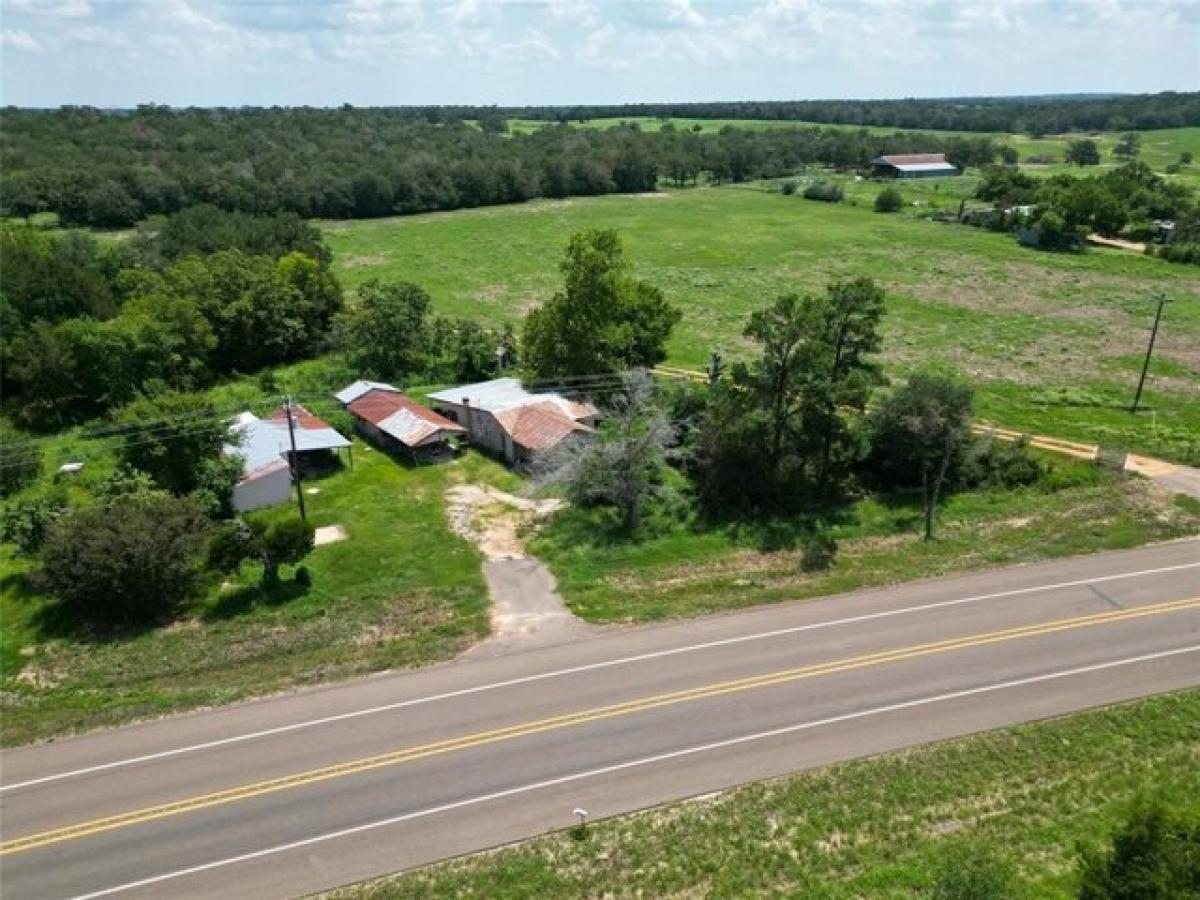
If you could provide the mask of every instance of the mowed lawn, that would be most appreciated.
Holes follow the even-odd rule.
[[[349,539],[316,548],[304,562],[313,579],[308,589],[293,582],[291,569],[285,566],[282,586],[266,597],[257,588],[261,567],[249,564],[225,584],[213,583],[207,595],[174,624],[135,635],[97,636],[82,632],[27,582],[29,563],[14,557],[11,544],[0,549],[0,612],[4,623],[3,744],[11,745],[60,734],[198,707],[225,703],[253,695],[386,669],[407,667],[451,658],[488,633],[487,598],[477,549],[448,529],[443,494],[454,481],[507,481],[499,466],[472,453],[447,465],[410,468],[356,440],[353,466],[309,484],[316,492],[306,496],[309,518],[315,526],[342,525]],[[251,515],[272,517],[297,515],[293,505]]]
[[[369,278],[414,280],[431,292],[437,311],[513,324],[558,288],[560,256],[570,234],[583,228],[618,228],[640,276],[660,287],[685,314],[668,348],[672,364],[701,367],[716,346],[735,358],[751,351],[740,335],[747,316],[782,292],[820,290],[832,278],[866,274],[881,281],[889,292],[884,358],[893,376],[927,363],[951,363],[968,373],[978,389],[978,413],[1005,425],[1181,459],[1200,457],[1200,270],[1127,252],[1095,249],[1076,254],[1050,254],[1019,247],[1011,236],[918,218],[919,206],[889,217],[871,211],[869,187],[858,183],[851,192],[856,203],[826,204],[771,192],[764,186],[703,188],[644,195],[574,199],[368,221],[323,223],[339,274],[350,288]],[[1127,414],[1152,321],[1151,292],[1162,290],[1173,298],[1164,317],[1145,401],[1153,412]],[[900,188],[908,200],[951,206],[968,185],[963,179],[938,179]]]
[[[1200,815],[1200,770],[1195,756],[1200,737],[1200,692],[1189,691],[816,770],[591,825],[582,841],[562,833],[331,893],[327,900],[411,900],[415,898],[706,897],[787,896],[818,900],[893,900],[928,896],[938,871],[986,856],[1004,861],[1015,869],[1016,896],[1060,900],[1076,896],[1080,849],[1103,847],[1130,802],[1139,795],[1160,797]]]

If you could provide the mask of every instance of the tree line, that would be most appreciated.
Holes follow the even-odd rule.
[[[144,393],[200,390],[222,377],[309,357],[328,348],[332,322],[342,307],[342,291],[330,268],[330,255],[317,230],[291,214],[263,218],[198,206],[166,221],[151,222],[128,241],[102,243],[84,232],[52,234],[19,224],[0,228],[0,249],[6,265],[0,300],[0,354],[5,412],[23,426],[44,432],[106,414]]]
[[[909,129],[1005,132],[1041,135],[1080,131],[1123,131],[1182,127],[1200,125],[1200,92],[1168,92],[1153,94],[1102,96],[1089,95],[873,100],[742,101],[516,107],[453,107],[454,115],[474,119],[489,114],[550,121],[578,121],[596,118],[638,117],[796,121],[830,124],[884,126]]]
[[[0,214],[19,218],[52,211],[64,226],[127,227],[147,217],[172,214],[199,204],[253,214],[292,212],[303,218],[365,218],[511,203],[534,199],[654,190],[661,176],[681,186],[706,177],[717,183],[783,175],[808,165],[861,168],[883,153],[944,152],[958,165],[982,166],[995,160],[1001,147],[992,138],[909,133],[875,135],[864,129],[793,127],[753,131],[728,127],[713,135],[669,128],[648,134],[631,125],[601,130],[553,125],[528,134],[505,134],[454,118],[434,123],[399,109],[174,109],[152,106],[124,112],[70,106],[55,110],[4,109],[0,137]]]

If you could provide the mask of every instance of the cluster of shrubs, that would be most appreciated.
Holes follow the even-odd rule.
[[[903,198],[899,191],[894,186],[888,186],[878,194],[874,202],[874,208],[876,212],[887,213],[896,212],[903,208],[904,203]]]
[[[824,182],[817,182],[807,187],[802,194],[805,199],[835,203],[843,200],[844,192],[842,188],[835,184]]]

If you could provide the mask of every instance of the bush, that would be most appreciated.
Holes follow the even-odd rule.
[[[1195,265],[1200,265],[1200,243],[1186,242],[1176,242],[1159,247],[1156,252],[1159,257],[1171,262]]]
[[[876,212],[887,213],[899,211],[904,205],[903,197],[896,188],[889,186],[877,195],[874,202],[874,208]]]
[[[140,626],[167,620],[196,595],[200,585],[202,555],[206,536],[206,520],[194,501],[157,491],[131,494],[118,503],[79,508],[54,520],[41,551],[41,566],[36,576],[37,582],[81,618],[89,622],[104,625]]]
[[[836,539],[827,532],[818,531],[805,536],[802,543],[803,548],[800,563],[800,567],[803,572],[811,573],[828,571],[834,564],[838,547]]]
[[[782,194],[789,196],[795,194],[798,186],[794,180],[789,180],[781,183],[779,189]]]
[[[1112,838],[1111,845],[1106,851],[1085,853],[1082,861],[1080,900],[1119,900],[1141,898],[1184,899],[1200,896],[1200,816],[1184,814],[1161,803],[1141,801],[1135,805]]]
[[[835,184],[823,182],[819,182],[809,186],[804,190],[803,195],[805,199],[814,200],[825,202],[839,202],[843,199],[844,193],[841,187]]]
[[[259,531],[264,568],[263,580],[267,585],[278,582],[278,570],[281,565],[297,563],[309,553],[315,545],[315,530],[311,524],[299,518],[290,518],[274,523],[268,527]]]
[[[13,500],[0,508],[0,542],[15,544],[21,554],[28,556],[35,555],[42,545],[51,526],[58,517],[64,514],[67,508],[66,496],[61,489],[48,492],[43,492]]]
[[[1016,442],[1003,441],[990,436],[975,441],[967,457],[964,475],[966,485],[1011,488],[1030,485],[1039,481],[1046,474],[1046,465],[1029,450],[1029,438],[1023,435]]]

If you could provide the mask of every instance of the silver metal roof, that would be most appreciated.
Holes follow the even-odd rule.
[[[597,411],[588,404],[572,401],[554,392],[532,393],[525,389],[517,378],[507,377],[484,382],[460,386],[429,394],[429,401],[463,407],[465,399],[471,406],[494,414],[531,405],[553,404],[566,416],[573,420],[595,415]]]
[[[372,390],[385,390],[399,393],[399,389],[390,384],[365,380],[357,380],[334,395],[336,399],[345,406]]]
[[[240,442],[223,447],[225,455],[242,457],[243,463],[243,479],[254,477],[273,471],[287,464],[283,456],[290,451],[291,442],[286,421],[282,422],[258,419],[250,413],[242,413],[229,428],[230,433],[240,435]],[[350,447],[352,443],[332,428],[304,428],[296,427],[295,438],[297,452]]]

